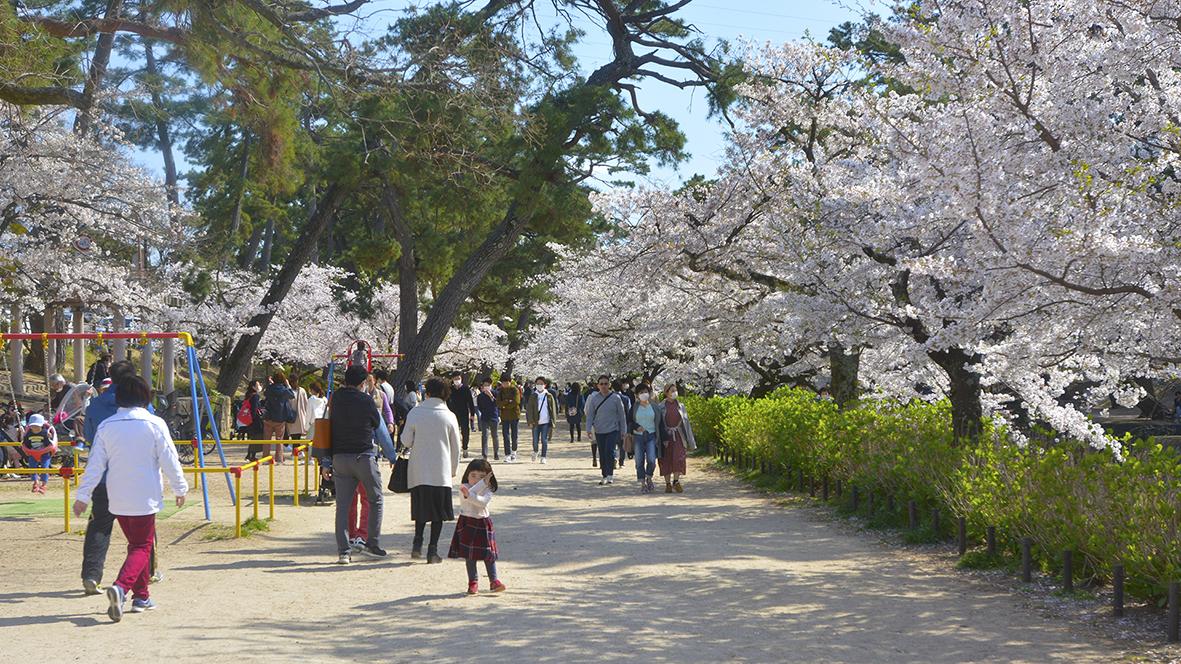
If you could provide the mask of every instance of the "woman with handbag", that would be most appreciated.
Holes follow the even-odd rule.
[[[416,528],[410,557],[421,558],[426,524],[430,523],[431,531],[427,556],[427,563],[438,563],[443,561],[438,554],[438,542],[444,522],[454,520],[452,493],[452,483],[459,466],[461,433],[458,420],[448,407],[446,401],[452,391],[446,380],[432,376],[425,384],[425,400],[408,414],[403,435],[403,445],[411,451],[407,469],[407,480],[411,497],[411,516]]]

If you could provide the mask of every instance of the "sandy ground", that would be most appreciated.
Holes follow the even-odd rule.
[[[387,560],[335,565],[331,507],[293,507],[289,496],[280,502],[270,531],[239,540],[202,541],[209,529],[199,504],[159,522],[164,581],[151,587],[158,609],[112,624],[105,615],[106,597],[84,597],[80,585],[81,535],[61,533],[61,517],[0,520],[0,661],[255,662],[295,661],[470,662],[597,662],[634,660],[648,662],[1110,662],[1119,656],[1113,645],[1071,633],[1065,624],[1037,616],[1013,596],[961,576],[937,572],[869,538],[812,518],[805,510],[779,507],[701,460],[692,460],[684,494],[638,494],[633,467],[617,471],[617,484],[599,487],[584,445],[572,446],[559,435],[548,464],[495,464],[502,487],[491,505],[502,557],[500,571],[508,592],[467,597],[464,564],[450,559],[436,566],[408,558],[412,531],[407,496],[387,494],[382,546],[391,552]],[[214,524],[233,524],[220,475],[212,482]],[[115,535],[104,583],[111,581],[123,559],[121,535]],[[28,495],[25,483],[1,482],[0,500]],[[280,485],[290,491],[290,469],[277,469]],[[62,498],[57,480],[47,496]]]

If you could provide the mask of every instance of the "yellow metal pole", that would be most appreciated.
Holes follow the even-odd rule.
[[[65,478],[64,487],[64,509],[65,533],[70,533],[70,513],[71,509],[70,498],[70,478]]]
[[[308,496],[309,480],[310,446],[304,446],[303,450],[304,472],[304,495]]]
[[[72,451],[73,453],[74,467],[75,469],[79,468],[79,453],[78,448],[75,444]],[[74,487],[78,487],[79,478],[78,474],[74,473],[71,478],[74,483]],[[67,485],[69,481],[68,479]]]
[[[299,449],[299,447],[293,444],[293,452],[296,456],[293,466],[294,472],[294,492],[293,494],[294,506],[299,507]]]
[[[241,504],[242,496],[240,486],[240,473],[235,473],[235,495],[236,499],[235,504],[235,536],[240,539],[241,536]]]
[[[253,467],[254,488],[253,495],[253,507],[254,519],[258,521],[258,497],[259,493],[258,489],[259,469],[257,465]]]
[[[270,508],[269,517],[272,521],[274,518],[274,461],[272,459],[269,465],[269,482],[270,486],[269,490],[270,496]]]

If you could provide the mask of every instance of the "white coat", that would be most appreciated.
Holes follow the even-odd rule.
[[[402,444],[411,450],[407,471],[408,487],[412,488],[423,485],[432,486],[451,487],[453,478],[457,472],[460,459],[460,447],[461,435],[458,420],[443,400],[431,397],[425,400],[408,413],[402,437]]]
[[[168,477],[174,496],[185,496],[189,488],[165,422],[143,408],[120,408],[117,412],[99,425],[83,478],[76,495],[79,502],[90,503],[92,492],[106,473],[110,514],[122,516],[142,516],[158,513],[163,506],[163,475]]]

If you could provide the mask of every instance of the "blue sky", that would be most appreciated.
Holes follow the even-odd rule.
[[[678,13],[699,29],[710,44],[721,38],[735,44],[741,39],[777,43],[800,39],[809,34],[818,41],[823,41],[831,28],[844,22],[860,20],[858,13],[847,7],[823,0],[694,0]],[[713,175],[724,154],[723,128],[719,122],[707,118],[708,105],[701,91],[682,91],[658,82],[646,82],[639,98],[644,111],[658,109],[678,120],[688,139],[687,148],[693,157],[676,170],[655,169],[651,178],[675,186],[694,174]],[[364,20],[355,26],[340,26],[359,30],[355,37],[382,34],[407,6],[429,4],[429,0],[415,3],[404,0],[383,0],[364,14]],[[590,20],[580,20],[575,24],[588,33],[574,51],[588,72],[605,62],[610,54],[609,40]],[[162,177],[163,165],[157,152],[141,152],[139,161],[157,177]],[[178,153],[178,168],[182,174],[190,168]],[[553,17],[552,5],[538,3],[538,8],[545,7]]]

